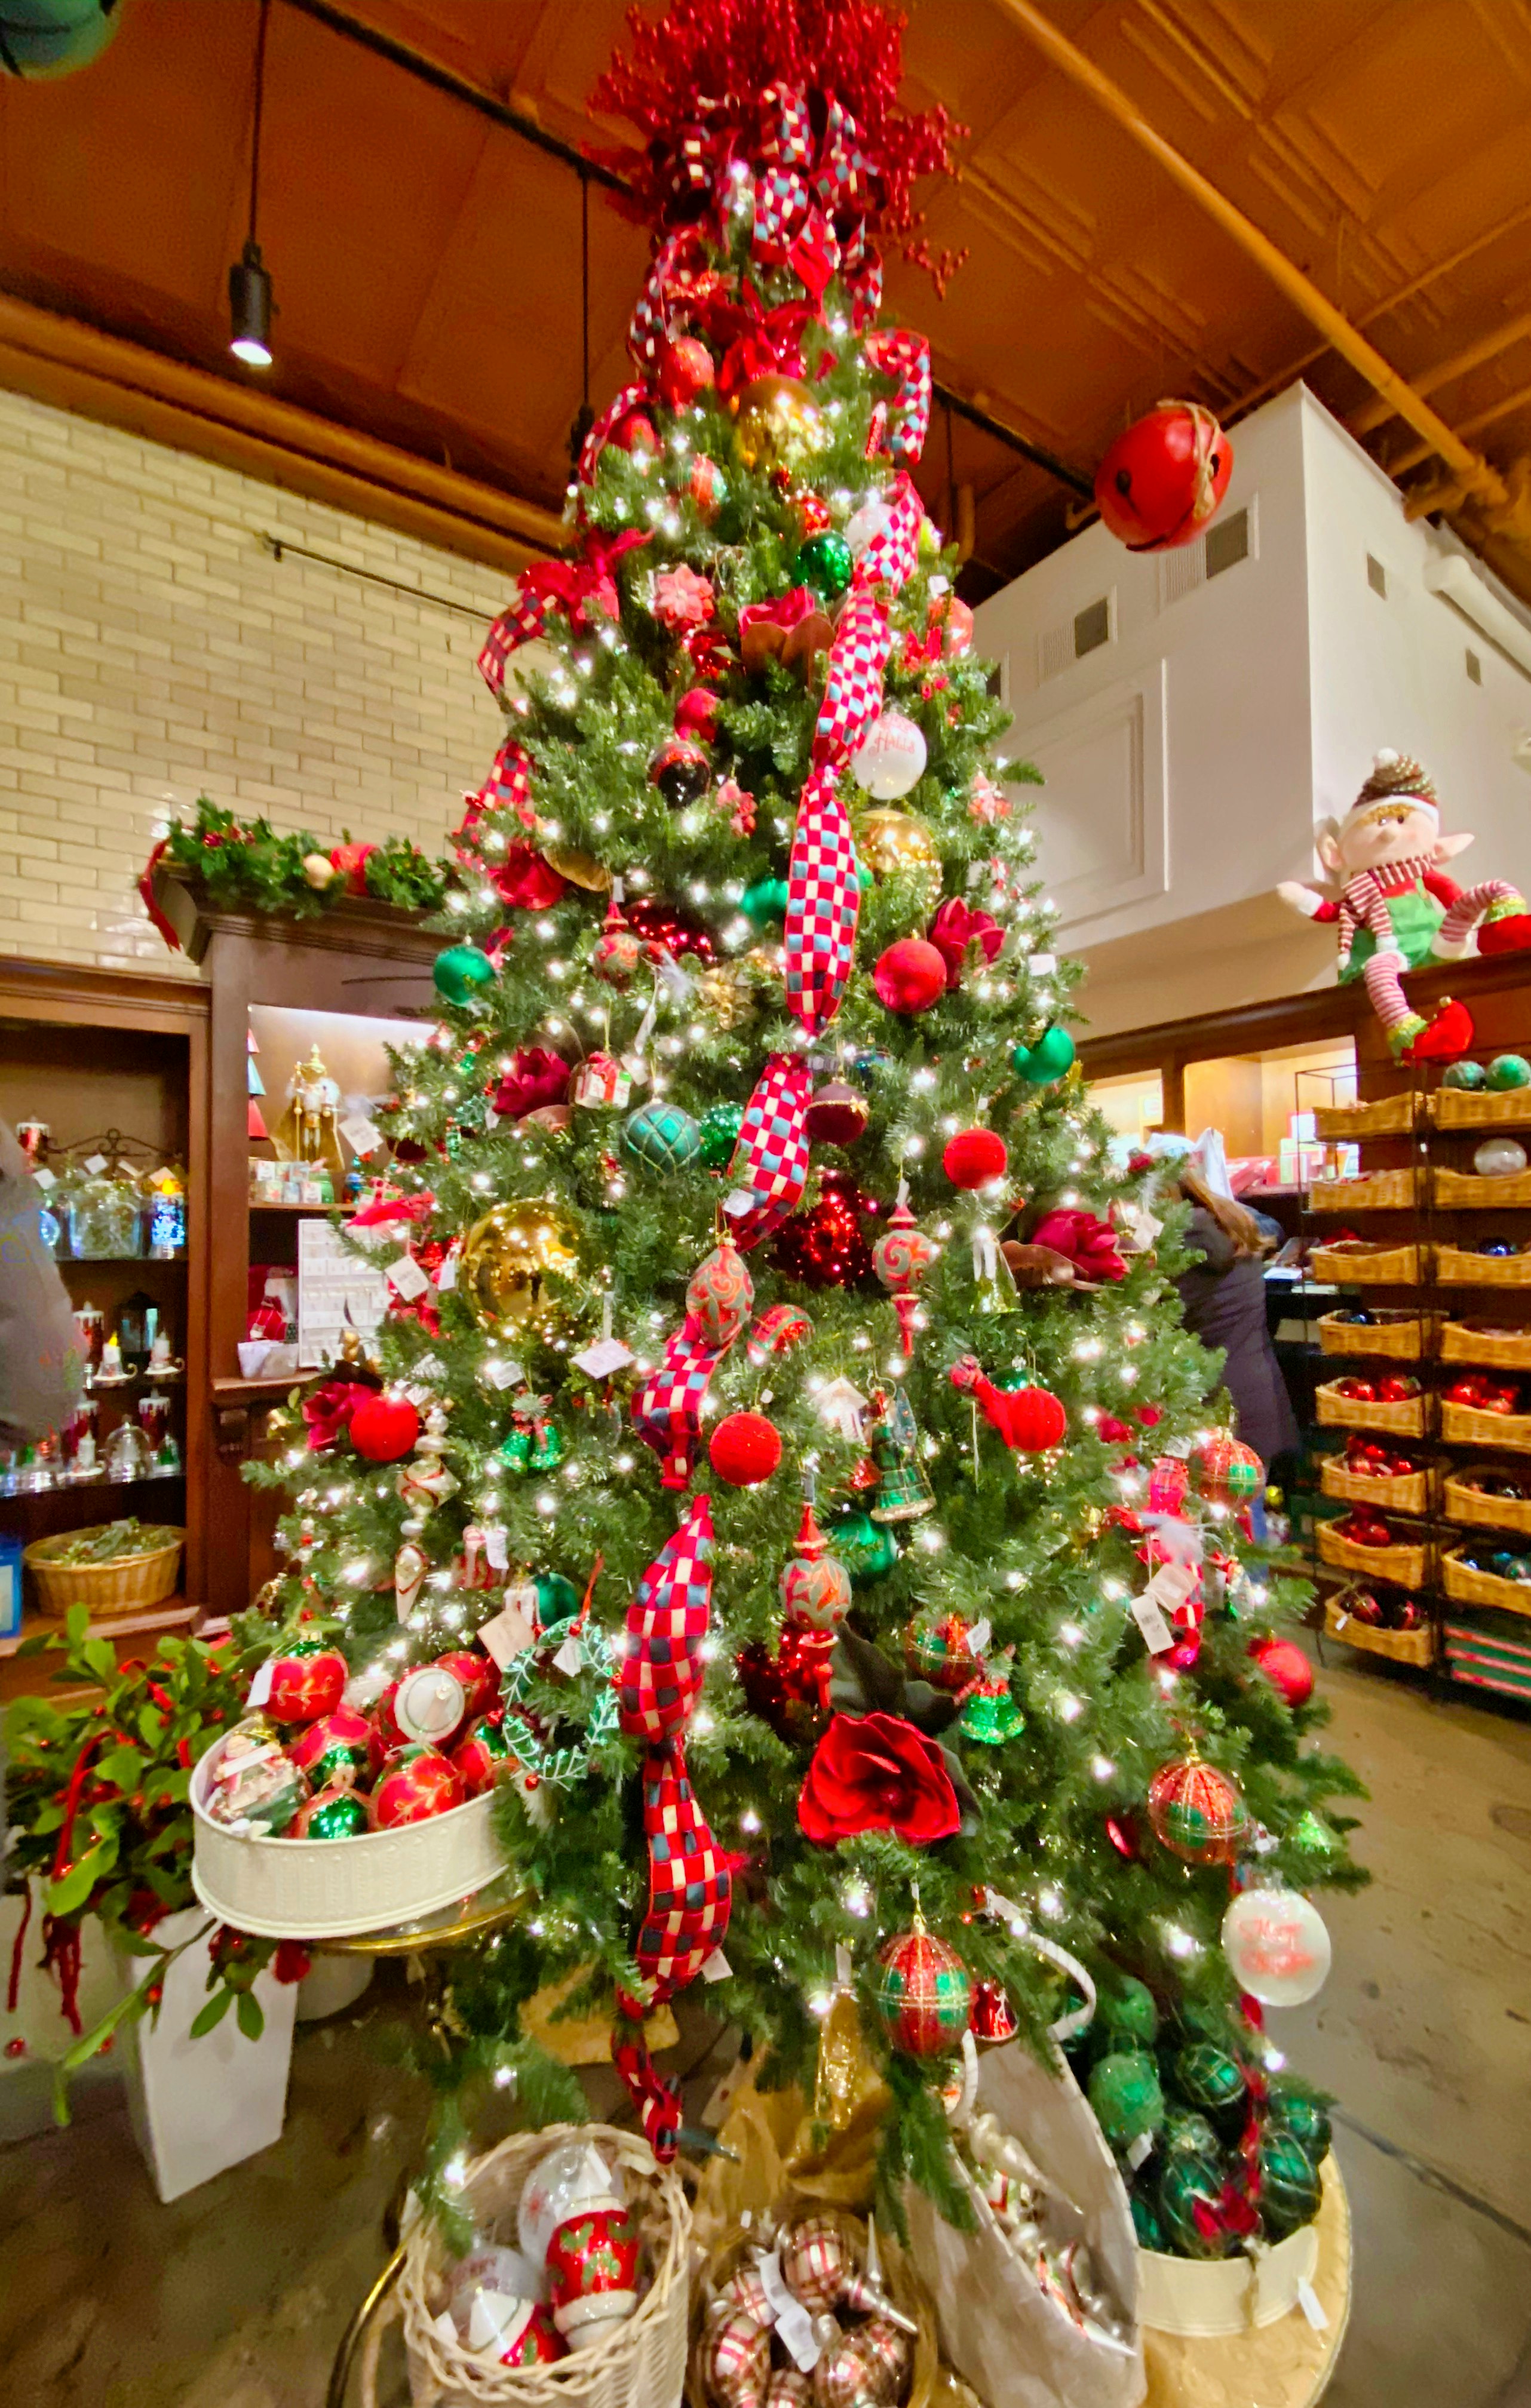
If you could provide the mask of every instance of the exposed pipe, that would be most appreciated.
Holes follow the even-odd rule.
[[[1414,375],[1412,381],[1415,391],[1424,395],[1483,365],[1531,336],[1531,312],[1527,312],[1493,331],[1452,357]],[[1378,428],[1395,413],[1387,402],[1378,395],[1350,415],[1346,421],[1350,432],[1360,437]],[[1457,433],[1468,431],[1466,422],[1458,422]]]
[[[1269,276],[1284,294],[1452,469],[1458,499],[1478,502],[1491,526],[1521,542],[1531,541],[1531,497],[1516,494],[1498,470],[1461,438],[1293,262],[1160,133],[1131,98],[1029,0],[998,0],[1003,13],[1030,37],[1052,65],[1092,98]]]
[[[1531,385],[1524,385],[1500,395],[1491,404],[1461,422],[1458,430],[1463,435],[1474,434],[1531,401]],[[1404,474],[1431,455],[1431,446],[1417,443],[1408,449],[1388,464],[1389,473],[1396,477]]]

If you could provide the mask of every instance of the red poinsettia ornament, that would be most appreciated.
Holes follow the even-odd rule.
[[[1032,1235],[1033,1245],[1048,1249],[1072,1260],[1080,1279],[1115,1282],[1125,1279],[1127,1268],[1110,1226],[1087,1210],[1057,1207],[1046,1214]]]
[[[564,1102],[571,1076],[570,1066],[561,1056],[542,1045],[518,1049],[490,1096],[495,1111],[503,1117],[518,1121],[535,1110]]]

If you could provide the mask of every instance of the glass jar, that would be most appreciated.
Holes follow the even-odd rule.
[[[137,1291],[124,1300],[119,1310],[118,1340],[123,1369],[129,1374],[142,1372],[148,1366],[159,1320],[159,1309],[154,1299],[141,1291]]]
[[[114,1482],[132,1482],[147,1477],[151,1469],[150,1453],[142,1435],[133,1422],[123,1420],[111,1433],[105,1449],[105,1467],[108,1479]]]
[[[186,1191],[183,1179],[175,1168],[166,1167],[150,1175],[145,1183],[148,1239],[147,1252],[152,1258],[159,1260],[178,1259],[185,1254],[187,1236]]]
[[[119,1173],[107,1170],[85,1177],[71,1194],[68,1210],[71,1249],[75,1258],[105,1260],[138,1257],[142,1252],[142,1202],[137,1187]]]

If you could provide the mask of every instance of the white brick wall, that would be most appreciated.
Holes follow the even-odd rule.
[[[166,951],[134,894],[140,868],[167,814],[194,808],[198,794],[333,841],[398,833],[434,851],[491,762],[500,716],[473,667],[484,624],[507,598],[509,576],[215,466],[12,394],[0,393],[0,953],[114,967],[190,968]],[[289,555],[279,563],[259,540],[266,532],[474,609],[478,621]]]

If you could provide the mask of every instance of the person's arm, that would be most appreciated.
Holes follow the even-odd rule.
[[[25,1159],[10,1130],[0,1123],[0,1427],[26,1441],[63,1428],[70,1417],[80,1390],[83,1368],[79,1339],[69,1297],[56,1265],[43,1244],[38,1225],[38,1194]]]

